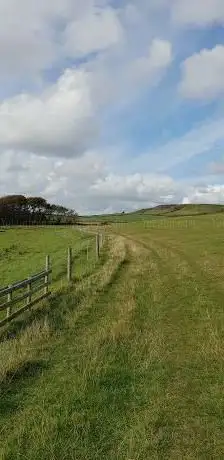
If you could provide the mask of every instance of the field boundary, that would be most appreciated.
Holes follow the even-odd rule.
[[[51,283],[50,276],[52,270],[50,267],[50,261],[49,256],[46,256],[46,266],[45,270],[30,277],[26,279],[10,285],[1,289],[0,290],[0,299],[6,297],[8,299],[0,305],[0,311],[6,310],[6,318],[0,321],[0,327],[4,325],[12,320],[41,301],[45,299],[51,295],[51,292],[49,291],[49,287]],[[16,311],[12,313],[12,307],[17,304],[24,300],[26,300],[26,305],[24,305]],[[26,289],[26,292],[14,298],[13,297],[13,293],[17,292]],[[33,295],[40,292],[43,288],[44,292],[36,298],[32,299]],[[43,281],[40,285],[33,287],[36,282]]]
[[[2,298],[4,303],[0,303],[0,311],[1,312],[6,310],[6,317],[2,320],[0,320],[0,328],[24,312],[31,309],[33,306],[49,297],[52,292],[48,290],[51,283],[50,275],[52,274],[52,269],[50,266],[50,256],[46,255],[45,270],[35,274],[21,281],[16,282],[0,289],[0,302]],[[73,267],[72,248],[69,246],[67,253],[67,281],[69,285],[72,281]],[[96,239],[96,259],[98,259],[100,255],[100,251],[103,245],[103,234],[95,233]],[[26,304],[21,307],[12,313],[12,307],[26,300]],[[43,288],[43,293],[36,298],[32,299],[33,295],[40,292]],[[33,287],[34,284],[43,280],[43,282],[37,286]],[[20,293],[17,297],[13,297],[13,293],[18,292]],[[88,252],[89,248],[87,246],[87,261],[88,259]],[[27,291],[24,293],[24,288]]]

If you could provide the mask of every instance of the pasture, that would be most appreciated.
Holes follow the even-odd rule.
[[[49,254],[53,271],[53,287],[57,287],[63,285],[66,281],[67,250],[70,246],[73,250],[73,257],[75,268],[75,276],[79,276],[84,272],[88,271],[91,263],[94,259],[95,254],[94,249],[94,237],[75,230],[70,227],[13,227],[3,229],[0,233],[0,285],[4,286],[32,275],[44,269],[45,263],[45,256]],[[86,253],[89,244],[89,264],[86,263]]]
[[[164,459],[221,459],[224,455],[224,407],[223,403],[224,361],[224,221],[222,214],[204,216],[168,218],[128,223],[112,224],[107,230],[108,236],[99,261],[90,272],[84,274],[68,289],[64,288],[45,309],[37,309],[26,324],[10,340],[4,334],[0,349],[2,398],[1,403],[1,445],[0,456],[3,460],[24,458],[28,459],[127,460]],[[48,229],[42,239],[48,239],[53,251],[65,247],[62,238],[47,236]],[[69,229],[65,229],[65,239],[73,238]],[[30,248],[36,245],[37,237],[30,242]],[[16,243],[10,240],[9,247]]]

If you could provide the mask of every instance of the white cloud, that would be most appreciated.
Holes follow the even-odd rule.
[[[210,99],[215,97],[224,92],[224,46],[218,44],[216,47],[210,50],[208,49],[204,49],[188,58],[184,62],[182,66],[183,75],[181,84],[180,85],[180,91],[182,95],[189,98],[202,99]]]
[[[92,185],[91,189],[95,197],[96,196],[103,196],[113,200],[132,202],[147,202],[164,199],[168,195],[174,196],[175,188],[174,182],[169,176],[150,174],[141,174],[138,173],[124,176],[113,175],[109,175],[101,179],[99,179]]]
[[[150,45],[148,55],[136,59],[131,62],[130,66],[127,70],[128,76],[130,73],[133,84],[140,81],[151,82],[151,84],[154,78],[157,81],[163,75],[163,71],[171,64],[172,60],[172,46],[170,42],[157,38],[155,38]]]
[[[223,0],[138,0],[138,5],[140,9],[151,16],[152,13],[161,13],[166,16],[167,20],[171,20],[172,27],[176,26],[180,27],[206,27],[212,25],[224,23],[224,5]],[[133,4],[137,3],[133,0]]]
[[[23,152],[17,153],[12,151],[2,152],[0,175],[0,195],[7,193],[19,193],[40,195],[52,202],[63,204],[77,210],[81,214],[122,211],[149,207],[157,204],[181,202],[186,203],[207,203],[224,202],[224,185],[207,185],[207,180],[193,183],[176,181],[168,175],[140,173],[119,175],[110,173],[109,162],[105,160],[103,152],[88,151],[83,157],[71,159],[57,159],[52,157],[46,158]],[[19,167],[26,162],[26,170]]]
[[[6,150],[0,154],[1,163],[0,174],[0,195],[6,194],[17,193],[40,194],[47,181],[47,174],[49,170],[51,171],[53,167],[53,159],[47,159],[23,152],[16,152],[12,150]],[[22,168],[23,164],[26,168]]]
[[[68,159],[44,158],[22,152],[18,153],[11,151],[3,152],[1,158],[0,183],[0,193],[12,193],[39,194],[54,202],[60,202],[76,209],[79,213],[100,212],[110,209],[114,211],[123,209],[135,209],[155,203],[179,198],[179,187],[169,176],[148,174],[129,174],[121,176],[110,173],[109,158],[106,159],[102,152],[89,151],[80,158]],[[26,162],[27,170],[21,170],[20,165]],[[113,155],[112,151],[108,152],[108,156]]]
[[[34,0],[20,0],[19,5],[17,0],[0,0],[0,61],[1,63],[0,76],[15,77],[19,75],[26,75],[27,72],[35,73],[49,65],[56,58],[56,51],[51,33],[51,21],[63,12],[63,0],[55,2],[51,0],[47,2],[41,0],[37,2]]]
[[[39,94],[33,95],[28,93],[24,93],[3,101],[0,105],[0,147],[30,152],[42,155],[74,156],[82,155],[85,150],[93,146],[99,135],[99,124],[98,109],[110,103],[120,104],[125,101],[131,103],[141,89],[143,85],[152,84],[159,81],[167,67],[172,62],[172,47],[169,42],[159,39],[154,39],[149,47],[148,56],[125,62],[122,72],[119,63],[116,70],[106,65],[108,58],[96,60],[92,65],[85,65],[77,69],[67,69],[60,77],[56,83],[48,87]]]
[[[149,147],[146,154],[133,158],[128,151],[121,153],[122,145],[129,145],[129,114],[125,128],[125,140],[116,140],[118,145],[107,148],[113,141],[113,130],[107,121],[111,119],[120,135],[126,120],[119,125],[121,108],[136,110],[131,105],[147,88],[147,94],[159,83],[174,59],[174,50],[183,52],[181,37],[182,29],[172,25],[205,26],[223,21],[223,2],[204,0],[203,9],[197,0],[145,0],[122,2],[115,8],[111,0],[20,0],[18,9],[18,0],[0,0],[0,79],[1,83],[0,122],[0,194],[11,193],[41,194],[48,199],[73,207],[80,212],[131,209],[150,206],[154,203],[204,199],[221,198],[221,190],[205,186],[203,190],[198,184],[180,183],[162,172],[196,156],[216,148],[216,142],[224,143],[223,128],[223,119],[209,122],[196,128],[179,139],[174,140],[154,150]],[[212,50],[205,50],[187,59],[183,65],[183,77],[180,90],[184,96],[194,98],[214,98],[223,92],[223,48],[220,44]],[[164,105],[172,104],[167,95],[174,92],[166,87]],[[154,107],[150,107],[147,113],[149,124],[154,114]],[[36,81],[40,82],[39,90],[34,92]],[[140,148],[134,140],[133,152]],[[142,120],[146,116],[137,106]],[[157,113],[164,108],[156,107]],[[114,117],[114,109],[119,117]],[[214,178],[210,175],[207,182]]]
[[[100,178],[108,174],[107,166],[102,152],[88,151],[81,157],[68,159],[52,157],[45,157],[39,156],[25,152],[17,152],[10,150],[1,153],[0,184],[0,195],[14,193],[23,193],[29,195],[41,195],[53,202],[61,203],[72,207],[80,212],[87,212],[101,206],[101,200],[97,200],[93,198],[90,188],[93,183]],[[20,168],[25,163],[26,168]]]
[[[81,32],[82,23],[87,28],[84,33],[93,41],[95,32],[95,41],[99,25],[101,28],[101,36],[104,40],[105,36],[102,33],[102,21],[98,20],[92,21],[92,33],[90,37],[88,28],[90,24],[91,13],[97,5],[98,8],[106,6],[107,0],[85,0],[79,1],[75,0],[20,0],[18,5],[18,0],[0,0],[0,78],[5,77],[15,79],[19,77],[32,78],[46,68],[50,68],[52,64],[65,57],[66,47],[63,46],[63,38],[65,28],[69,31],[70,23],[72,33],[72,24],[80,25],[75,38],[81,42],[76,44],[77,48],[81,48],[85,47],[84,36]],[[109,14],[103,20],[105,27],[113,27],[112,19],[110,24]]]
[[[169,0],[169,2],[172,14],[172,18],[174,22],[183,25],[206,26],[213,23],[222,24],[224,23],[224,4],[223,0]]]
[[[170,64],[172,60],[172,46],[169,40],[155,38],[157,34],[157,28],[152,18],[150,27],[144,16],[144,8],[129,4],[129,8],[122,4],[119,8],[111,8],[109,0],[83,0],[79,2],[71,0],[38,0],[21,0],[19,9],[16,0],[0,0],[0,80],[3,79],[2,93],[11,89],[10,78],[17,83],[19,88],[25,88],[27,83],[32,87],[46,87],[44,71],[50,71],[51,78],[56,79],[56,72],[62,72],[62,67],[69,57],[74,63],[73,59],[81,58],[82,64],[78,61],[77,65],[91,73],[92,87],[92,95],[96,104],[100,102],[104,104],[113,101],[120,104],[120,100],[128,99],[140,91],[142,85],[150,85],[160,81],[164,71]]]
[[[196,187],[189,188],[188,195],[183,198],[183,203],[194,203],[199,204],[203,203],[214,204],[221,203],[219,204],[224,204],[224,184],[217,184],[213,185],[207,185],[203,187],[199,187],[195,186]]]
[[[167,175],[159,174],[141,174],[137,174],[122,176],[110,175],[96,181],[91,188],[94,197],[106,205],[107,202],[111,212],[125,208],[131,210],[150,207],[158,204],[181,203],[185,204],[192,203],[224,203],[224,184],[210,184],[201,185],[196,183],[192,185],[191,183],[176,181]]]
[[[123,50],[115,57],[106,55],[102,55],[92,63],[87,65],[87,70],[92,74],[92,90],[93,98],[97,104],[103,105],[111,104],[122,105],[124,102],[130,105],[142,89],[146,87],[152,88],[154,84],[158,84],[169,66],[172,62],[172,44],[168,41],[158,38],[154,38],[150,43],[145,54],[141,53],[140,55],[131,57]]]
[[[65,46],[65,53],[70,56],[75,57],[84,55],[106,49],[111,46],[118,44],[123,39],[123,30],[116,12],[113,8],[107,8],[90,10],[86,16],[72,22],[68,23],[64,34]]]
[[[159,39],[154,39],[151,45],[150,50],[149,58],[150,64],[152,68],[159,68],[166,67],[171,63],[172,59],[172,47],[171,43],[165,40]]]
[[[42,154],[46,154],[66,156],[73,155],[80,155],[94,140],[96,133],[96,125],[94,117],[95,113],[92,105],[89,85],[88,76],[85,72],[78,70],[67,70],[59,79],[57,83],[49,88],[38,97],[27,94],[21,94],[0,104],[0,145],[9,148]]]

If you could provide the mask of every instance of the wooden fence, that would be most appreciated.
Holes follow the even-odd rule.
[[[0,327],[4,325],[24,312],[29,309],[37,303],[47,298],[51,294],[49,287],[51,283],[50,276],[52,270],[50,267],[50,259],[47,254],[46,259],[45,270],[26,279],[0,289],[0,311],[6,311],[6,317],[0,321]],[[67,264],[67,280],[69,284],[72,280],[72,249],[68,247]],[[96,234],[96,258],[98,259],[100,254],[100,250],[103,244],[103,235]],[[25,299],[27,303],[13,312],[13,307],[19,303],[22,303]],[[42,289],[43,291],[37,298],[33,298],[34,294],[39,293]],[[40,285],[36,286],[34,285],[39,281],[43,281]],[[89,248],[87,245],[87,261],[89,254]],[[14,294],[19,292],[19,295],[15,296]],[[21,289],[24,292],[20,294]],[[1,303],[1,299],[3,299],[3,303]],[[25,294],[23,289],[26,289]]]
[[[24,280],[8,286],[4,288],[0,289],[0,299],[3,298],[3,299],[7,297],[7,300],[0,304],[0,311],[6,311],[6,317],[0,321],[0,326],[2,326],[9,322],[13,319],[32,307],[37,303],[47,298],[51,293],[49,290],[50,281],[50,277],[49,275],[53,272],[50,268],[50,263],[49,256],[46,256],[46,265],[45,270],[28,278]],[[13,307],[17,304],[25,300],[26,298],[26,304],[17,310],[13,312]],[[18,293],[18,291],[23,290],[23,292],[25,288],[27,292],[17,295],[15,298],[14,293]],[[42,289],[43,291],[39,296],[33,299],[34,294],[39,293]],[[39,286],[34,286],[37,281],[43,281]]]

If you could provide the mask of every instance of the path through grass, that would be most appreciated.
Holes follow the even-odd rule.
[[[35,325],[37,333],[32,335],[33,323],[15,339],[2,343],[3,355],[5,359],[19,349],[24,351],[24,355],[14,374],[11,367],[2,378],[2,459],[63,459],[94,460],[197,459],[221,459],[224,455],[224,402],[223,398],[224,366],[224,324],[223,305],[224,291],[222,258],[224,254],[222,230],[218,225],[215,231],[212,221],[197,218],[191,229],[170,228],[165,229],[145,228],[143,224],[124,226],[118,231],[123,235],[111,237],[101,257],[101,264],[93,275],[84,279],[68,293],[56,301],[43,319],[36,319]],[[25,352],[33,336],[33,347]]]

